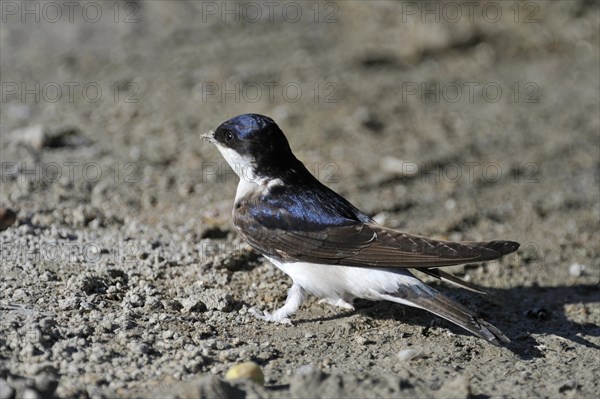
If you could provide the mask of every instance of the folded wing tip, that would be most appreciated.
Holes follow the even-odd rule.
[[[474,243],[475,247],[479,246],[487,249],[493,251],[493,253],[487,255],[492,257],[487,260],[495,259],[508,254],[515,252],[520,246],[519,242],[500,240],[494,240],[496,241],[482,242],[478,243]]]
[[[501,250],[502,255],[510,254],[510,253],[514,252],[520,247],[520,243],[512,241],[504,241]]]

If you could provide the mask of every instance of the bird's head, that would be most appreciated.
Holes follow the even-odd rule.
[[[240,178],[251,181],[267,177],[276,177],[277,173],[283,171],[287,167],[298,162],[291,150],[288,142],[282,131],[271,118],[257,114],[241,114],[224,122],[214,131],[210,131],[201,137],[215,144],[225,159]]]

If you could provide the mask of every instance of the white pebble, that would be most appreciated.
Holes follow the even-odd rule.
[[[444,204],[446,210],[450,211],[455,209],[456,207],[456,202],[455,200],[450,198],[451,199],[446,200]]]
[[[312,373],[316,370],[315,369],[312,365],[308,364],[305,364],[296,369],[296,374],[299,375],[307,375]]]
[[[578,263],[574,263],[569,266],[569,273],[571,276],[578,277],[582,275],[586,269],[586,266]]]
[[[398,353],[398,358],[402,361],[409,361],[413,359],[417,358],[421,356],[421,352],[416,350],[410,349],[405,349],[407,350],[403,350]]]
[[[380,168],[384,171],[391,173],[398,176],[411,176],[415,175],[418,171],[418,166],[416,163],[402,160],[391,156],[383,156],[380,161]]]

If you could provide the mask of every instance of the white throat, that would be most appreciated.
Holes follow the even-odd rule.
[[[241,155],[233,149],[225,147],[219,144],[215,145],[224,158],[240,179],[240,182],[245,181],[249,183],[257,183],[258,179],[256,175],[253,159],[249,157]]]
[[[271,180],[267,178],[259,178],[257,175],[253,159],[249,157],[240,155],[239,153],[232,149],[217,144],[217,148],[230,166],[235,172],[240,179],[236,192],[235,203],[237,203],[245,197],[264,190],[267,190],[275,184],[281,184],[280,179]]]

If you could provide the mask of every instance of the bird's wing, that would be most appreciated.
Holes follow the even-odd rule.
[[[342,264],[346,266],[393,268],[412,268],[425,269],[495,259],[516,250],[520,244],[510,241],[468,242],[463,243],[443,241],[405,233],[371,223],[351,221],[344,225],[328,225],[318,229],[294,230],[273,228],[272,221],[268,229],[258,218],[241,211],[234,214],[234,222],[238,230],[250,244],[264,254],[283,259],[325,264]]]

